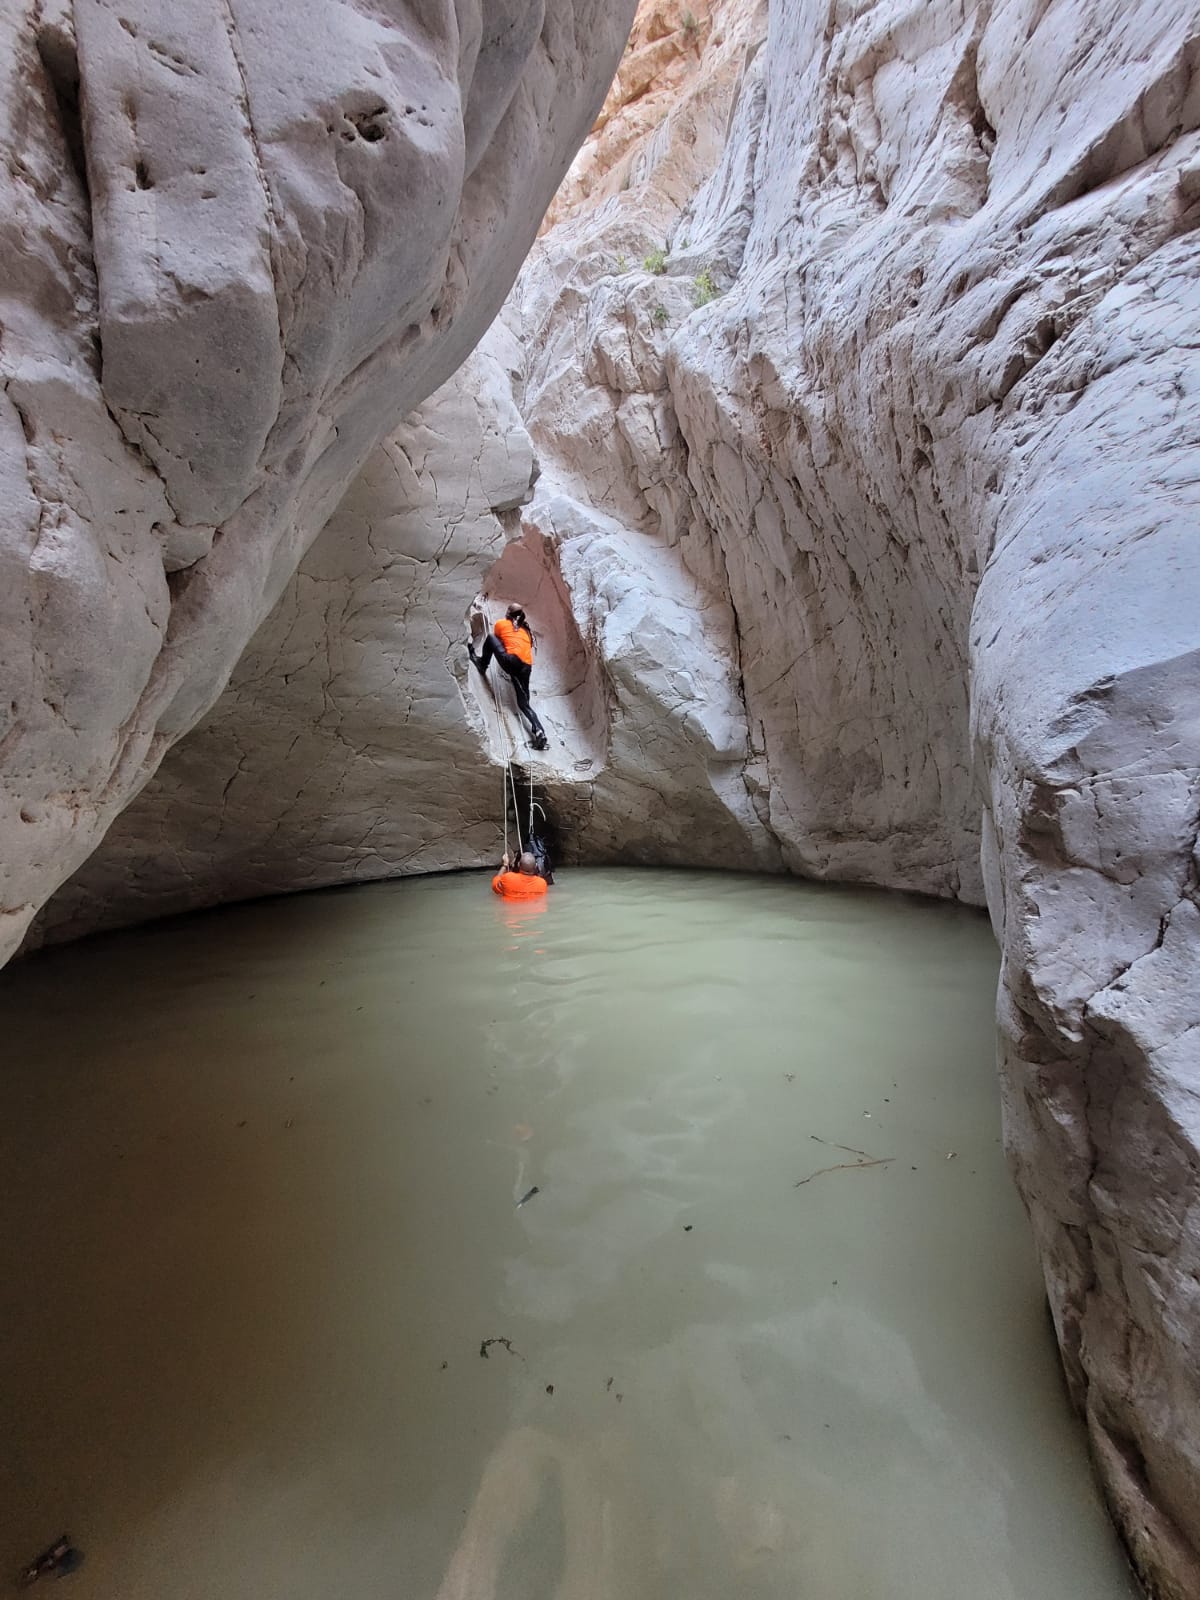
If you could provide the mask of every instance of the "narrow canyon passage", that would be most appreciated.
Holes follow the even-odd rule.
[[[69,1587],[78,1600],[209,1600],[216,1595],[474,1600],[1108,1600],[1135,1595],[1063,1393],[1029,1232],[1001,1157],[992,1034],[997,951],[978,913],[895,896],[700,873],[574,871],[532,909],[495,904],[480,876],[434,878],[250,904],[90,941],[18,964],[0,978],[0,1028],[7,1043],[0,1130],[6,1225],[1,1236],[0,1557],[13,1571],[65,1527],[87,1556]]]

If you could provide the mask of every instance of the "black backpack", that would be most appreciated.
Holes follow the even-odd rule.
[[[544,839],[539,834],[533,833],[526,842],[526,847],[536,860],[538,873],[549,885],[554,883],[552,862],[548,847]]]

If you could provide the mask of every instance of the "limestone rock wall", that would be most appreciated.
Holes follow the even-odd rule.
[[[630,548],[627,530],[562,498],[548,506],[555,534],[521,523],[538,472],[531,440],[511,397],[521,349],[498,322],[453,379],[375,451],[241,659],[219,701],[110,828],[104,842],[36,920],[33,943],[242,897],[407,873],[471,867],[497,859],[503,840],[506,761],[515,758],[512,842],[528,822],[531,796],[556,822],[564,858],[756,864],[746,831],[758,829],[744,783],[745,723],[731,662],[737,655],[729,616],[681,568]],[[530,751],[507,687],[496,681],[497,699],[467,665],[466,610],[475,593],[487,590],[493,616],[509,597],[520,596],[538,625],[537,704],[553,741],[544,757]]]
[[[1066,1370],[1116,1516],[1151,1592],[1175,1600],[1200,1593],[1200,1115],[1197,929],[1200,807],[1199,582],[1187,553],[1198,513],[1200,101],[1195,13],[1185,4],[937,4],[911,9],[865,1],[847,8],[775,3],[762,49],[749,38],[720,167],[674,220],[653,164],[670,159],[665,135],[641,152],[644,208],[621,187],[546,234],[511,301],[533,334],[522,409],[546,469],[527,521],[563,490],[671,550],[733,605],[741,685],[767,831],[790,869],[987,899],[1003,946],[999,1051],[1008,1148],[1037,1236]],[[719,12],[707,59],[718,64]]]
[[[1004,953],[999,1019],[1007,1144],[1034,1223],[1067,1372],[1117,1517],[1151,1592],[1178,1600],[1200,1592],[1200,1253],[1197,985],[1198,578],[1184,551],[1197,519],[1200,101],[1195,10],[1186,4],[1011,3],[983,6],[859,4],[836,13],[808,4],[773,6],[758,103],[746,91],[723,170],[673,236],[671,272],[686,273],[711,241],[727,293],[686,322],[669,349],[668,374],[692,483],[729,561],[750,722],[764,726],[772,813],[806,818],[796,850],[882,879],[942,869],[971,894],[966,844],[982,794],[985,885]],[[829,800],[841,805],[859,838],[830,839]],[[741,256],[724,223],[732,209],[746,220]],[[730,208],[739,161],[747,199]],[[871,828],[872,814],[894,825],[891,842]]]
[[[940,731],[926,758],[927,806],[939,790],[950,841],[971,805],[969,765],[984,799],[984,875],[1004,954],[1000,1015],[1007,1140],[1040,1245],[1066,1367],[1118,1519],[1153,1593],[1179,1599],[1200,1592],[1200,1438],[1197,979],[1198,578],[1184,553],[1197,502],[1200,109],[1195,12],[1189,5],[1012,3],[978,7],[854,5],[827,28],[824,7],[778,5],[762,60],[764,107],[740,131],[751,196],[744,251],[726,294],[682,328],[668,359],[693,482],[722,534],[742,629],[749,712],[788,689],[766,732],[773,811],[782,768],[788,796],[849,794],[853,816],[866,796],[829,763],[842,753],[861,771],[875,749],[886,782],[869,803],[898,818],[922,798],[916,730]],[[962,740],[964,705],[939,667],[950,653],[969,662],[972,744]],[[682,224],[692,248],[722,211],[709,193]],[[794,667],[771,642],[798,626],[803,653]],[[811,737],[783,740],[789,700]],[[769,691],[759,670],[773,655],[788,671]]]
[[[693,6],[670,0],[641,0],[620,64],[596,122],[547,212],[543,234],[584,207],[593,208],[603,199],[636,191],[629,205],[645,205],[648,170],[657,167],[656,184],[674,179],[677,201],[684,203],[695,193],[697,169],[654,160],[649,151],[677,145],[681,117],[695,130],[698,124],[691,112],[700,104],[714,102],[712,76],[729,57],[727,46],[729,29],[743,38],[748,27],[760,36],[765,23],[765,9],[759,0],[697,0]],[[700,155],[706,177],[722,154],[724,121],[708,128]],[[716,87],[716,99],[726,105],[727,85]]]
[[[562,489],[670,549],[733,604],[740,677],[767,830],[790,869],[987,899],[1001,940],[1000,1053],[1007,1143],[1038,1241],[1066,1370],[1116,1516],[1151,1592],[1177,1600],[1200,1593],[1200,1095],[1197,933],[1200,806],[1200,582],[1188,552],[1198,516],[1200,61],[1194,10],[1185,4],[1011,3],[910,8],[864,1],[847,7],[775,3],[761,50],[749,39],[721,166],[668,229],[660,262],[647,235],[670,210],[662,187],[639,209],[624,190],[559,221],[521,277],[515,303],[534,335],[522,410],[546,469],[526,521]]]
[[[768,62],[798,61],[799,44],[764,51],[765,7],[718,5],[705,22],[704,68],[655,133],[621,162],[634,181],[566,215],[539,243],[507,308],[529,352],[521,405],[544,469],[525,521],[562,538],[553,507],[570,498],[578,526],[600,512],[624,530],[625,548],[687,572],[727,618],[744,717],[751,813],[784,866],[809,875],[861,880],[981,901],[978,816],[969,763],[966,653],[973,580],[970,552],[930,476],[918,476],[900,344],[885,328],[860,329],[850,308],[861,289],[842,281],[843,259],[830,251],[821,270],[810,264],[803,230],[772,244],[773,268],[760,277],[747,257],[751,224],[767,230],[796,186],[794,137],[786,157],[765,149]],[[788,174],[757,188],[756,167],[786,159]],[[810,315],[794,289],[812,275]],[[725,151],[715,173],[708,151]],[[878,397],[883,416],[867,423]]]
[[[569,471],[579,414],[564,410],[562,441],[540,426],[538,452],[518,408],[540,382],[548,399],[558,391],[584,410],[608,394],[593,362],[586,385],[571,368],[572,322],[539,286],[562,267],[575,274],[576,234],[566,228],[562,244],[536,251],[524,289],[463,368],[371,456],[239,662],[226,692],[109,830],[103,844],[37,920],[31,943],[242,896],[494,861],[503,843],[503,763],[514,757],[521,827],[529,818],[530,786],[557,826],[563,860],[632,860],[778,869],[781,857],[767,826],[763,762],[749,738],[739,677],[736,626],[719,553],[702,525],[690,536],[684,461],[674,452],[658,464],[651,500],[638,489],[605,500]],[[635,264],[618,273],[607,221],[565,292],[599,283],[598,329],[650,417],[665,388],[665,353],[675,327],[651,314],[652,303],[680,287],[641,271],[641,255],[662,243],[683,202],[716,167],[749,38],[760,37],[765,13],[727,5],[731,27],[664,28],[662,13],[640,20],[609,101],[610,114],[632,93],[639,135],[621,140],[622,160],[642,175],[617,193],[617,236]],[[494,615],[510,597],[525,602],[539,634],[535,697],[553,743],[544,756],[531,752],[502,679],[496,701],[466,664],[466,608],[482,590]],[[633,346],[624,320],[625,292],[641,277],[645,333]],[[603,465],[613,435],[610,407],[592,440],[603,475],[619,481],[625,458]],[[658,531],[668,501],[675,507],[671,540]],[[691,287],[674,295],[681,315],[691,310]]]
[[[0,957],[14,949],[37,906],[85,859],[171,746],[213,703],[245,646],[379,439],[456,368],[497,312],[567,164],[593,121],[629,26],[633,0],[462,0],[429,5],[400,0],[206,0],[175,7],[158,0],[15,0],[0,10],[0,141],[7,155],[0,247],[0,481],[3,485],[0,603]]]
[[[528,496],[534,457],[492,342],[470,356],[456,378],[375,451],[241,659],[217,705],[171,753],[137,800],[114,823],[100,849],[49,906],[39,930],[56,936],[109,922],[134,920],[224,899],[475,863],[494,848],[501,785],[479,754],[480,716],[468,721],[461,692],[463,590],[478,588],[505,538],[496,508]]]

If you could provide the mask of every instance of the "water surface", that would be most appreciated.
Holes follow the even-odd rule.
[[[692,874],[599,871],[566,873],[544,906],[506,908],[475,875],[264,902],[96,940],[11,968],[0,982],[0,1164],[6,1192],[0,1250],[0,1557],[12,1570],[68,1528],[88,1557],[59,1593],[83,1600],[334,1600],[1099,1600],[1134,1596],[1063,1395],[1028,1231],[1002,1164],[992,1060],[996,953],[984,919],[957,908],[792,883]]]

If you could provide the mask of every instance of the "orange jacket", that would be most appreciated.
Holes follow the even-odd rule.
[[[546,894],[548,886],[545,879],[538,876],[509,871],[505,871],[495,876],[492,881],[492,888],[494,892],[506,898],[521,899],[531,899]]]
[[[525,663],[531,665],[533,660],[533,649],[531,636],[523,627],[519,627],[506,618],[500,618],[495,622],[493,630],[506,652],[517,657]]]

